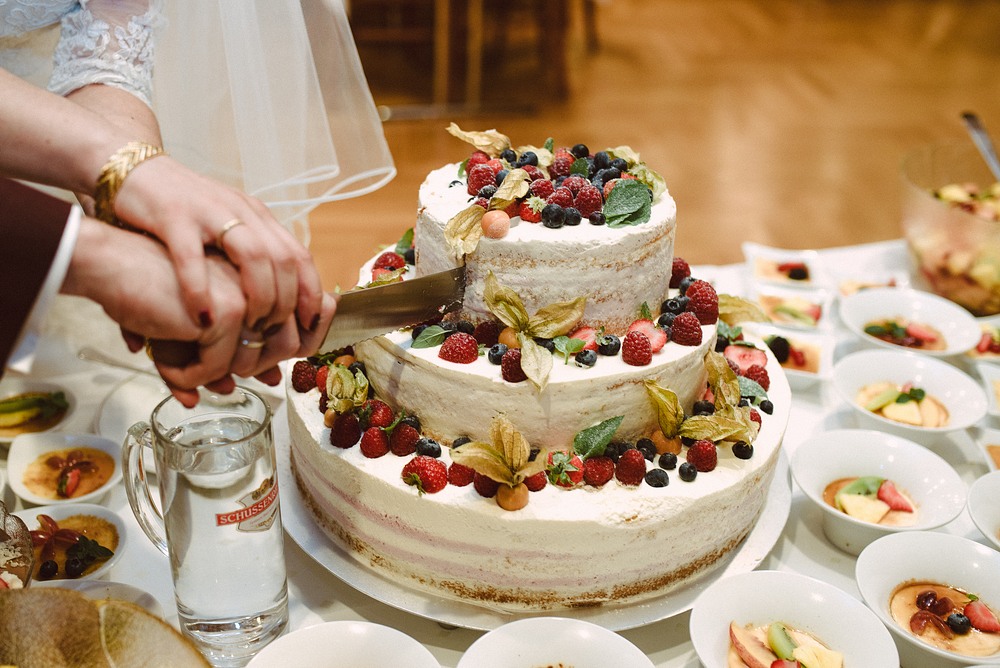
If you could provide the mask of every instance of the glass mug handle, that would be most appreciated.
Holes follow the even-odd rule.
[[[145,447],[151,447],[151,428],[147,422],[139,422],[130,427],[123,445],[122,458],[123,479],[130,506],[139,524],[149,539],[164,555],[168,554],[162,515],[150,492],[142,455]]]

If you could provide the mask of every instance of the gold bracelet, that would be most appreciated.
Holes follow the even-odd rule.
[[[100,220],[109,224],[120,225],[114,212],[114,205],[115,199],[127,176],[136,166],[149,159],[166,154],[163,148],[141,141],[131,141],[113,153],[103,167],[98,178],[94,195],[96,217]]]

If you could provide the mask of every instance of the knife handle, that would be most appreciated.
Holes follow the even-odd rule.
[[[186,341],[159,339],[147,339],[146,344],[147,354],[157,363],[172,367],[184,368],[199,361],[198,344],[191,341]]]

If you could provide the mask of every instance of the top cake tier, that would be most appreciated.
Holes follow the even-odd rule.
[[[655,313],[668,294],[674,248],[677,205],[666,191],[652,202],[649,221],[615,227],[592,223],[585,216],[579,224],[553,228],[539,222],[528,222],[518,215],[511,218],[509,232],[501,238],[481,237],[474,251],[462,258],[456,257],[444,233],[449,220],[475,201],[468,191],[467,175],[457,162],[432,171],[420,187],[418,216],[415,228],[416,276],[447,270],[465,263],[467,284],[461,317],[476,323],[493,318],[484,300],[486,276],[492,271],[500,284],[518,293],[529,313],[558,302],[570,301],[585,294],[587,301],[581,325],[604,328],[610,334],[623,335],[645,302]]]

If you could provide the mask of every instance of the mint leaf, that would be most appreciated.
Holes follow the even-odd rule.
[[[441,345],[444,341],[447,335],[447,331],[439,325],[433,325],[425,328],[417,337],[410,346],[413,348],[428,348]]]
[[[635,225],[647,222],[651,215],[651,203],[647,186],[636,180],[626,179],[618,181],[610,192],[603,209],[608,227],[620,227],[626,225]]]
[[[641,305],[640,310],[639,317],[643,319],[653,320],[653,316],[650,308],[647,302],[644,301]]]
[[[603,455],[607,445],[623,421],[624,416],[617,416],[603,421],[598,424],[578,432],[574,438],[574,451],[584,460],[590,457]]]
[[[413,246],[414,232],[412,227],[407,230],[397,243],[395,247],[395,252],[402,255]]]
[[[570,338],[564,334],[556,337],[552,340],[557,352],[563,355],[565,364],[568,364],[569,357],[583,349],[587,342],[580,339]]]
[[[570,175],[578,175],[587,178],[589,174],[589,162],[584,158],[578,158],[572,163],[570,171]]]
[[[737,380],[739,385],[740,397],[750,397],[752,404],[758,404],[759,401],[767,398],[767,393],[757,382],[743,376],[737,376]]]
[[[730,325],[720,319],[717,323],[717,333],[720,338],[724,338],[733,343],[740,343],[736,340],[742,332],[742,328],[737,325]]]
[[[544,148],[550,152],[554,151],[554,138],[550,137],[546,139],[544,144]]]

